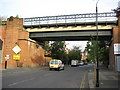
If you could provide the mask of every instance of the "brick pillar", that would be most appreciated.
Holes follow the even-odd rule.
[[[16,54],[12,51],[12,47],[13,49],[18,42],[19,35],[19,31],[23,29],[23,20],[24,19],[11,17],[7,19],[7,25],[5,38],[4,45],[5,43],[4,48],[3,59],[3,63],[4,65],[6,60],[7,62],[7,68],[14,67],[16,67],[16,62],[17,61],[13,60],[13,55]],[[10,57],[8,58],[10,59],[5,59],[6,56]]]
[[[110,68],[114,69],[115,71],[116,67],[116,63],[114,62],[116,62],[115,58],[116,56],[120,56],[120,54],[114,54],[114,44],[120,44],[120,11],[117,12],[118,22],[118,27],[113,28],[113,40],[110,47],[109,58],[110,64]]]
[[[6,29],[6,25],[0,25],[0,38],[2,41],[2,51],[1,55],[0,68],[4,68],[4,66],[2,62],[3,58],[4,43],[5,35]]]
[[[118,38],[117,39],[119,44],[120,42],[120,12],[119,10],[118,17]]]

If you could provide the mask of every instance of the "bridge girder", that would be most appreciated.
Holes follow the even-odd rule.
[[[54,16],[40,17],[30,18],[26,18],[25,17],[24,22],[28,22],[30,24],[26,25],[24,23],[24,27],[29,33],[30,31],[30,38],[35,40],[38,41],[49,41],[62,40],[67,41],[67,40],[71,41],[80,40],[90,40],[92,36],[93,37],[96,38],[97,34],[96,26],[96,22],[93,20],[96,18],[95,13],[91,13],[89,14],[82,14],[68,15]],[[107,12],[109,13],[99,13],[99,19],[101,19],[98,23],[98,32],[99,40],[110,40],[112,36],[112,28],[117,26],[118,24],[117,20],[115,18],[116,16],[116,14],[112,12]],[[109,21],[103,21],[101,18],[109,19]],[[62,23],[59,23],[57,22],[61,20],[63,20]],[[111,21],[110,18],[114,18],[114,20]],[[51,21],[55,21],[55,23],[50,23]],[[92,17],[93,21],[89,21]],[[69,22],[69,20],[73,20],[73,22]],[[42,23],[42,22],[46,22],[47,23]],[[81,20],[83,21],[81,23]],[[80,20],[80,21],[76,21],[79,20]],[[83,20],[82,19],[86,19]]]
[[[72,40],[77,41],[90,40],[92,38],[96,39],[97,33],[96,35],[96,30],[83,30],[81,31],[60,31],[54,32],[56,31],[42,32],[30,32],[30,38],[38,41],[57,41],[55,40],[60,41],[62,40],[63,41],[74,41]],[[110,40],[112,36],[112,34],[111,29],[107,30],[99,30],[98,32],[99,40]]]

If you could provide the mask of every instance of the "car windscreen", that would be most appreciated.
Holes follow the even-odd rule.
[[[50,64],[58,64],[58,61],[51,61]]]

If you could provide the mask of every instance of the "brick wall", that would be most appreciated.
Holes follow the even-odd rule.
[[[115,62],[114,49],[114,42],[112,41],[110,46],[109,49],[109,68],[111,69],[115,69],[115,65],[114,60]]]
[[[2,58],[2,64],[0,66],[2,66],[2,68],[5,68],[5,61],[7,61],[7,68],[11,68],[19,66],[26,67],[32,67],[40,65],[45,65],[45,63],[49,63],[48,62],[51,58],[44,57],[44,49],[34,41],[29,38],[29,32],[25,31],[23,27],[23,19],[21,18],[16,18],[12,17],[8,19],[7,20],[7,24],[4,28],[4,31],[2,26],[2,30],[0,30],[0,32],[6,31],[4,33],[4,35],[0,34],[4,39],[4,45],[2,51],[3,51]],[[13,55],[15,55],[15,51],[14,53],[12,49],[17,45],[21,48],[21,51],[19,52],[20,56],[20,60],[15,60],[13,59]],[[9,56],[9,58],[7,59],[4,58],[7,56]]]
[[[2,62],[3,56],[2,58],[4,47],[4,42],[6,29],[6,25],[0,25],[0,38],[2,41],[2,46],[1,57],[0,64],[0,68],[3,68],[3,63]]]
[[[37,43],[35,42],[30,41],[26,40],[19,40],[19,45],[22,50],[20,53],[21,58],[20,61],[20,62],[23,63],[24,68],[25,67],[31,67],[39,65],[41,65],[43,60],[44,60],[44,51],[42,47],[38,45],[38,46],[37,48]]]
[[[113,40],[110,47],[109,60],[110,58],[110,68],[114,69],[115,71],[116,67],[116,63],[115,58],[116,56],[120,56],[120,54],[114,54],[114,45],[115,43],[119,43],[120,45],[120,11],[118,9],[117,13],[118,21],[118,27],[114,28],[113,29]]]
[[[109,68],[113,69],[114,71],[116,68],[115,59],[115,55],[116,56],[119,54],[114,54],[114,44],[116,43],[120,43],[120,35],[119,37],[120,33],[120,29],[119,26],[115,28],[113,28],[113,39],[110,46],[109,53]]]
[[[3,42],[5,36],[6,26],[7,25],[0,25],[0,38]]]
[[[120,56],[120,54],[114,54],[114,44],[116,43],[120,43],[120,12],[118,10],[117,14],[118,18],[118,27],[114,27],[112,33],[113,31],[113,39],[110,46],[109,53],[109,66],[110,68],[115,70],[116,69],[116,65],[115,56]]]
[[[9,18],[8,20],[7,18],[7,23],[5,35],[4,46],[4,51],[3,49],[4,53],[3,51],[3,57],[2,61],[3,65],[5,65],[5,61],[7,61],[7,66],[8,68],[15,67],[16,66],[16,62],[17,61],[13,60],[14,51],[13,53],[12,49],[16,44],[18,41],[19,31],[23,29],[22,25],[23,23],[22,19],[16,18]],[[9,55],[9,59],[6,60],[5,58],[8,54]]]

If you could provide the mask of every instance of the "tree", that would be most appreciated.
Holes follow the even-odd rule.
[[[82,57],[80,47],[74,46],[72,50],[68,52],[70,53],[68,54],[69,58],[69,62],[70,64],[71,60],[79,60],[80,62],[81,58],[81,55]]]
[[[64,63],[68,63],[69,57],[68,59],[68,55],[69,54],[65,53],[65,41],[56,41],[48,42],[50,41],[46,41],[45,40],[44,45],[43,47],[45,51],[45,55],[48,56],[52,57],[54,59],[59,59],[63,61]]]
[[[69,64],[69,58],[67,53],[63,53],[63,60],[64,64]]]
[[[64,53],[65,49],[65,42],[63,41],[53,41],[55,42],[51,43],[51,57],[57,59],[61,59],[62,61]]]
[[[50,48],[50,41],[45,41],[43,47],[45,51],[45,56],[50,56],[50,51],[51,53]]]
[[[66,47],[65,42],[66,41],[53,41],[52,43],[51,41],[51,45],[49,42],[45,42],[44,44],[44,48],[45,50],[50,52],[50,55],[48,56],[50,56],[54,59],[58,59],[62,60],[65,64],[70,64],[71,60],[81,60],[81,55],[82,57],[80,47],[74,46],[73,45],[73,49],[69,51],[68,55],[65,51],[65,45]]]
[[[107,41],[99,41],[92,40],[88,42],[87,45],[86,49],[88,52],[88,57],[87,55],[88,60],[94,60],[92,61],[96,62],[96,52],[98,52],[98,58],[99,62],[103,63],[104,65],[108,65],[109,55],[109,50],[110,49],[106,48],[106,45]],[[98,41],[98,45],[97,44]],[[97,49],[98,49],[98,50],[97,51]]]
[[[0,16],[0,23],[3,23],[1,22],[6,21],[6,18],[2,16]]]
[[[85,49],[88,53],[88,54],[87,58],[90,62],[91,60],[95,62],[96,61],[96,57],[97,47],[97,42],[94,40],[90,40],[92,41],[88,41]]]
[[[108,43],[108,41],[99,41],[98,45],[99,43],[99,53],[98,51],[99,60],[101,63],[107,66],[109,62],[109,48],[106,47],[106,43]]]

